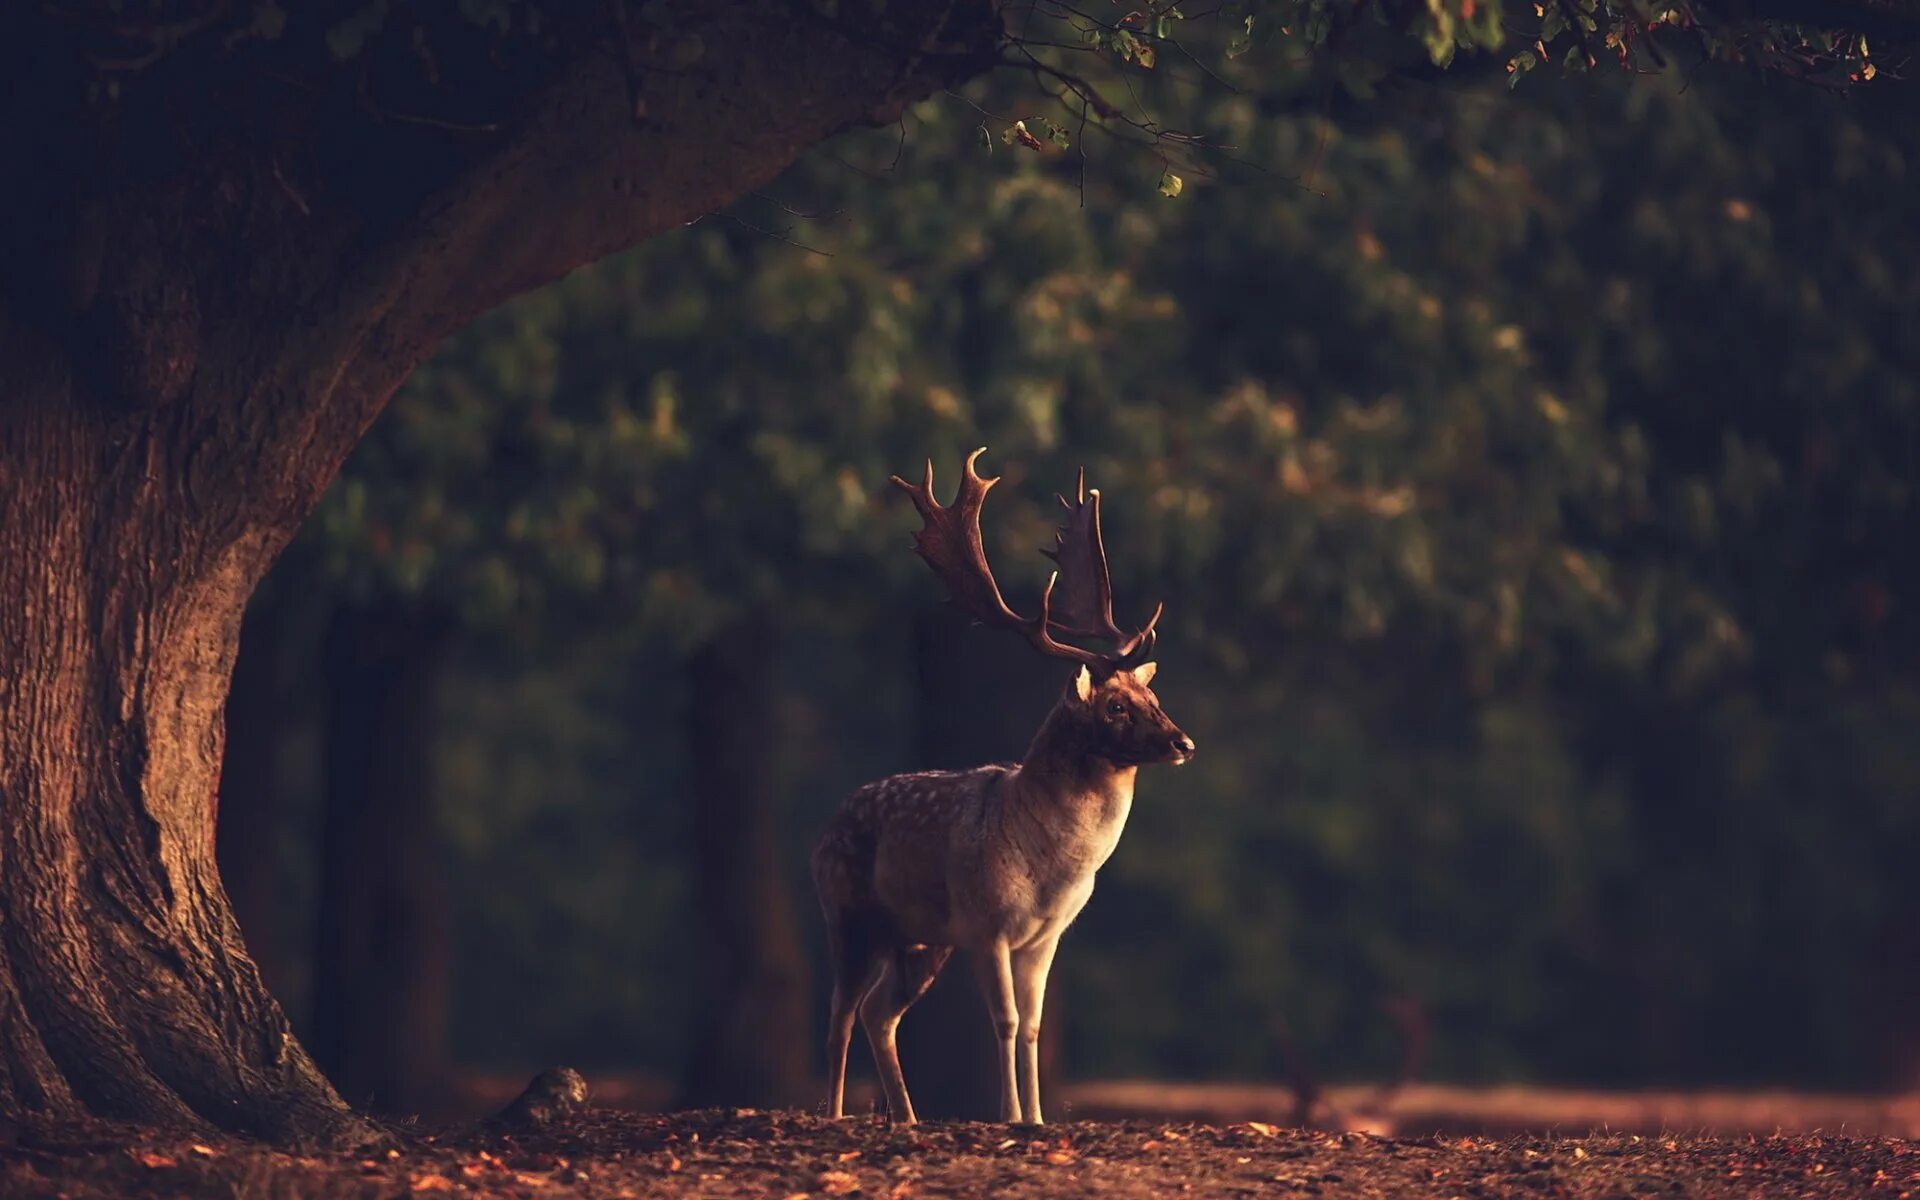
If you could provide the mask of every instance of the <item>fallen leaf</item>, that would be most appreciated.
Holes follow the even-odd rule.
[[[411,1177],[409,1184],[411,1191],[418,1193],[451,1191],[455,1189],[454,1181],[439,1173],[425,1173]]]
[[[1143,1151],[1151,1151],[1163,1148],[1163,1143],[1156,1139],[1149,1139],[1142,1143],[1140,1149]]]
[[[1260,1135],[1270,1137],[1277,1135],[1279,1131],[1278,1127],[1268,1123],[1256,1121],[1248,1121],[1247,1128]]]
[[[1047,1153],[1043,1158],[1047,1163],[1055,1165],[1063,1165],[1070,1164],[1076,1161],[1078,1156],[1070,1150],[1060,1149]]]
[[[860,1183],[857,1177],[850,1172],[834,1170],[820,1172],[815,1183],[823,1193],[830,1195],[844,1195],[860,1190]]]
[[[149,1151],[142,1151],[135,1154],[135,1159],[148,1169],[157,1169],[173,1167],[178,1165],[176,1159],[168,1155]]]
[[[208,1158],[218,1157],[218,1151],[211,1147],[203,1144],[195,1143],[188,1146],[189,1153]]]
[[[844,1152],[837,1156],[837,1161],[842,1162],[850,1161],[861,1157],[862,1151],[856,1149]]]

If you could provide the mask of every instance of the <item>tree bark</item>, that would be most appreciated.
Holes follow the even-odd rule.
[[[717,0],[665,7],[670,27],[650,27],[648,10],[620,3],[557,9],[539,35],[504,53],[481,24],[414,5],[345,61],[328,40],[331,7],[294,9],[280,38],[251,36],[252,8],[209,6],[204,19],[178,25],[105,5],[22,8],[0,44],[0,169],[11,185],[0,194],[0,811],[0,1119],[110,1117],[300,1139],[365,1133],[295,1040],[247,954],[214,864],[214,825],[224,706],[245,600],[394,390],[437,341],[501,300],[717,209],[768,182],[811,145],[851,124],[892,122],[910,102],[985,69],[998,55],[1002,20],[992,0],[900,5],[844,21],[810,5]],[[416,39],[425,33],[438,67],[423,69]]]
[[[334,616],[326,646],[325,790],[312,1026],[312,1052],[336,1087],[352,1102],[383,1112],[419,1111],[443,1095],[447,1077],[446,1040],[451,961],[450,929],[433,763],[435,688],[447,642],[448,624],[433,613],[403,602],[344,605]]]
[[[294,1038],[247,952],[215,869],[214,821],[225,699],[245,601],[274,547],[258,533],[212,545],[192,528],[189,504],[155,504],[155,493],[173,493],[166,431],[134,423],[102,429],[83,410],[40,396],[15,396],[0,421],[0,677],[0,1116],[99,1117],[188,1126],[214,1125],[270,1137],[355,1137],[362,1132]],[[56,367],[42,388],[66,391]]]
[[[1042,658],[1018,641],[973,626],[957,612],[944,608],[917,614],[913,630],[917,696],[915,711],[915,769],[960,769],[1020,759],[1066,683],[1059,662]],[[998,1044],[968,964],[957,959],[900,1024],[901,1059],[919,1115],[937,1119],[993,1120],[998,1108]],[[1041,1046],[1043,1100],[1058,1081],[1063,1006],[1059,971],[1049,980]]]
[[[771,1107],[805,1103],[814,1092],[806,964],[778,837],[776,776],[773,756],[777,713],[769,676],[777,650],[777,632],[770,617],[757,613],[727,626],[688,660],[687,743],[692,781],[692,852],[698,909],[701,1013],[692,1053],[682,1077],[678,1102],[685,1107],[728,1105]]]

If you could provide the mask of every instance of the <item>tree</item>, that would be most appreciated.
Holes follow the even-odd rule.
[[[245,599],[396,387],[441,338],[504,298],[705,213],[766,182],[806,147],[849,124],[892,122],[911,99],[972,76],[1011,50],[1071,117],[1094,118],[1186,155],[1205,148],[1114,106],[1103,82],[1153,65],[1170,32],[1117,20],[1079,29],[1081,50],[1055,52],[1038,24],[1009,43],[995,5],[895,5],[853,20],[834,5],[463,6],[449,13],[379,3],[233,7],[208,0],[126,14],[117,2],[17,14],[0,65],[9,81],[0,152],[11,171],[0,353],[14,387],[0,421],[0,630],[0,782],[0,1111],[206,1125],[276,1136],[354,1134],[359,1128],[294,1039],[245,952],[211,859],[221,713]],[[1675,5],[1650,21],[1634,4],[1539,8],[1538,48],[1605,37],[1621,59],[1681,28],[1689,45],[1825,80],[1871,74],[1865,40],[1770,22],[1795,5]],[[1244,32],[1304,43],[1345,86],[1364,91],[1421,45],[1430,65],[1503,40],[1502,5],[1467,0],[1349,10],[1312,0],[1257,5]],[[1845,20],[1905,29],[1900,9],[1844,5]],[[1072,10],[1043,5],[1036,19],[1075,24]],[[1053,56],[1088,53],[1084,69]]]
[[[0,159],[15,164],[0,354],[13,385],[0,431],[0,595],[0,764],[6,934],[0,957],[0,1110],[225,1127],[272,1136],[351,1134],[355,1124],[289,1031],[243,947],[211,858],[222,707],[245,599],[392,391],[441,337],[502,298],[715,208],[772,177],[806,146],[853,122],[889,120],[908,99],[970,75],[987,61],[999,28],[988,5],[898,10],[851,33],[832,21],[750,5],[701,5],[612,28],[603,9],[576,20],[508,7],[505,29],[412,11],[285,10],[193,6],[182,20],[126,19],[108,5],[16,16],[7,54],[9,108]]]
[[[355,1102],[382,1111],[419,1111],[440,1094],[446,1082],[446,1015],[451,943],[432,749],[436,692],[453,627],[444,613],[429,604],[375,603],[338,605],[326,638],[325,795],[320,844],[319,916],[314,961],[312,1038],[314,1056],[338,1089]]]

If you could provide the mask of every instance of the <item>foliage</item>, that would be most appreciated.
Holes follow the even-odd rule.
[[[1062,965],[1065,997],[1130,996],[1127,1006],[1067,1000],[1075,1069],[1253,1074],[1279,1069],[1276,1013],[1337,1069],[1385,1063],[1380,998],[1412,994],[1434,1014],[1443,1074],[1728,1079],[1762,1071],[1831,1083],[1879,1079],[1900,1021],[1857,998],[1904,985],[1886,950],[1917,899],[1890,847],[1911,844],[1916,631],[1907,554],[1916,423],[1914,231],[1902,205],[1913,147],[1899,96],[1843,108],[1704,68],[1696,81],[1562,79],[1521,90],[1418,84],[1345,121],[1219,89],[1185,99],[1180,121],[1217,130],[1254,169],[1190,174],[1177,201],[1143,185],[1139,163],[1023,113],[1011,83],[916,108],[905,137],[863,133],[821,152],[763,196],[495,314],[419,375],[355,460],[314,531],[351,587],[433,596],[487,627],[610,627],[650,648],[694,642],[743,605],[782,608],[809,645],[769,678],[785,697],[795,846],[844,787],[903,762],[901,612],[932,597],[880,480],[932,451],[945,481],[974,444],[1005,474],[990,532],[1003,579],[1030,596],[1050,518],[1041,500],[1083,464],[1104,489],[1122,607],[1167,597],[1165,697],[1203,750],[1183,775],[1146,780],[1134,827]],[[608,876],[672,878],[673,844],[645,838],[608,858],[590,778],[550,795],[535,732],[565,711],[484,671],[451,749],[470,845],[512,858],[527,822],[546,822],[580,894],[577,959],[604,961],[640,927],[671,944],[670,893],[603,906]],[[667,803],[678,753],[671,721],[626,722],[633,735],[598,770]],[[663,687],[603,661],[565,669],[610,712]],[[490,946],[527,900],[489,888],[467,900]],[[581,1023],[578,1001],[544,991],[512,1002],[561,1030]],[[539,977],[549,930],[509,939],[510,975]],[[1801,1032],[1763,1066],[1746,1046],[1786,1022]],[[669,1052],[637,1025],[613,1043],[641,1059]],[[1020,120],[1040,146],[985,141]]]

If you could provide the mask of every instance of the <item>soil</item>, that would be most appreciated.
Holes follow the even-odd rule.
[[[1920,1196],[1920,1143],[1893,1138],[1796,1135],[1761,1137],[1389,1137],[1287,1129],[1256,1122],[1214,1126],[1133,1120],[1073,1122],[1032,1129],[977,1123],[934,1123],[899,1130],[872,1116],[834,1122],[800,1112],[706,1111],[672,1114],[592,1111],[544,1132],[510,1135],[476,1130],[396,1132],[389,1146],[343,1154],[300,1154],[242,1142],[136,1137],[112,1128],[18,1131],[0,1137],[0,1197],[11,1200],[165,1197],[275,1198],[498,1197],[834,1197],[1237,1196],[1539,1198],[1883,1196],[1891,1200]]]

